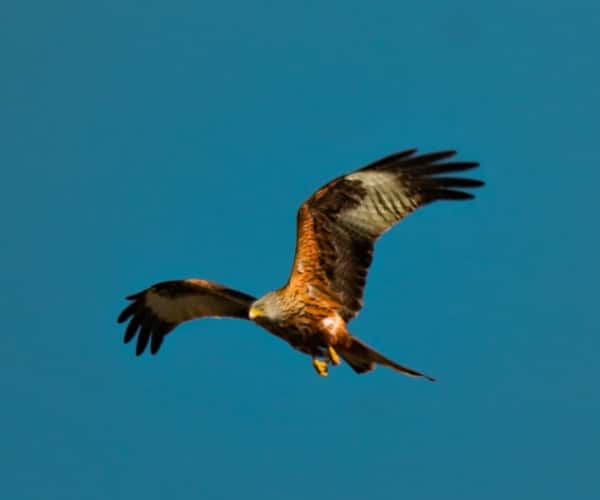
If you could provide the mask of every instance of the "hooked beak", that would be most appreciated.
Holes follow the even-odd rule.
[[[260,308],[254,306],[250,308],[249,313],[249,318],[252,320],[256,319],[256,318],[261,316],[265,314],[264,313]]]

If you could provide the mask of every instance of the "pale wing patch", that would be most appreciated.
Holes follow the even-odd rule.
[[[359,181],[366,192],[359,205],[343,214],[343,220],[365,234],[376,236],[381,234],[417,207],[418,201],[402,182],[402,178],[392,172],[364,171],[348,175],[346,179],[353,181]]]
[[[146,306],[152,310],[161,320],[174,324],[193,319],[214,315],[219,308],[220,302],[207,294],[193,294],[174,297],[164,296],[150,290],[145,297]]]
[[[396,175],[389,172],[371,171],[358,171],[345,176],[346,179],[352,181],[357,180],[361,182],[364,187],[375,187],[388,182],[396,177]]]

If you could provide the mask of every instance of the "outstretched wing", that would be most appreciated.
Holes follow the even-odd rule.
[[[121,313],[118,318],[119,323],[128,322],[123,342],[128,343],[137,335],[136,355],[144,352],[149,342],[151,353],[155,354],[159,349],[166,335],[182,322],[205,317],[229,317],[247,319],[250,306],[256,299],[251,296],[208,281],[197,279],[187,279],[158,283],[145,290],[127,297],[131,302]]]
[[[407,215],[421,206],[437,200],[465,200],[473,198],[472,194],[465,192],[462,188],[475,188],[483,185],[482,181],[442,175],[472,169],[479,165],[475,162],[444,161],[455,155],[456,151],[445,151],[420,155],[414,149],[393,154],[352,173],[337,178],[322,187],[305,202],[298,211],[296,253],[287,289],[301,293],[312,292],[325,294],[339,304],[339,314],[348,322],[362,307],[363,291],[372,257],[374,243],[379,236]]]

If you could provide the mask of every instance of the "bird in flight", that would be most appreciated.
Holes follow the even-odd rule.
[[[282,287],[258,298],[213,282],[195,278],[162,282],[127,297],[130,302],[117,318],[119,323],[128,322],[124,338],[126,344],[137,336],[136,355],[142,354],[148,345],[152,354],[158,353],[166,335],[182,322],[207,317],[229,317],[252,321],[312,358],[312,364],[318,375],[327,376],[329,365],[337,365],[344,359],[357,374],[367,373],[377,365],[386,366],[406,375],[434,380],[430,376],[397,363],[371,348],[349,332],[348,324],[362,308],[364,288],[372,259],[375,241],[387,230],[417,208],[438,200],[468,200],[474,196],[462,189],[482,187],[483,181],[445,175],[476,168],[478,162],[448,161],[457,152],[445,151],[419,155],[415,148],[390,155],[353,172],[336,178],[319,189],[300,206],[297,215],[297,233],[295,255],[288,282]]]

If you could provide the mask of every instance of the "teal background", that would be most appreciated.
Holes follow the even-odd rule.
[[[2,293],[0,496],[7,499],[259,498],[264,499],[600,499],[598,472],[599,430],[598,219],[600,80],[600,5],[593,1],[454,2],[370,2],[34,1],[4,2],[0,10],[0,182]],[[292,261],[296,207],[318,187],[333,177],[394,151],[415,146],[423,151],[457,148],[461,159],[481,161],[477,176],[487,183],[472,203],[436,204],[414,214],[379,241],[364,308],[352,331],[394,359],[438,377],[437,384],[405,378],[383,368],[360,378],[343,365],[321,381],[307,359],[248,322],[208,320],[187,324],[168,337],[159,356],[137,358],[114,321],[127,295],[162,279],[204,277],[258,295],[284,283]]]

